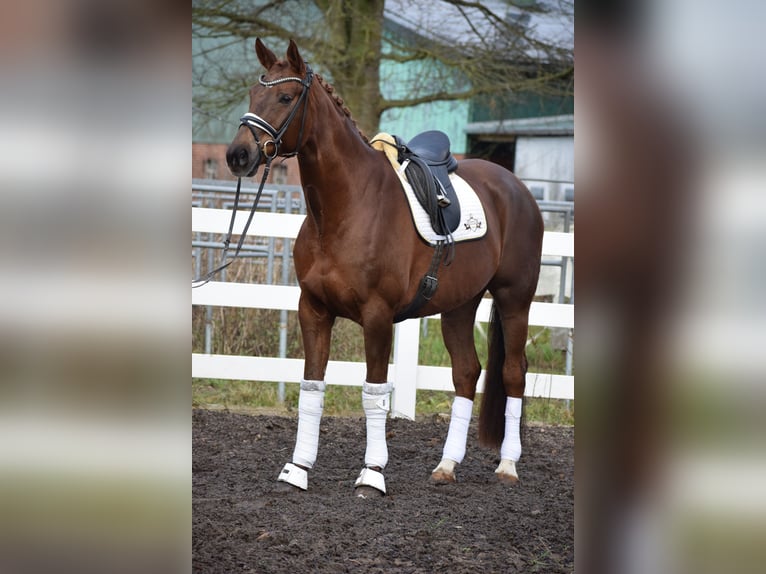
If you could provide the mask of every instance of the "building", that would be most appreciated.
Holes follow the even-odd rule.
[[[406,140],[427,129],[440,129],[449,135],[453,152],[459,157],[483,157],[509,168],[528,183],[539,199],[556,200],[573,199],[573,155],[574,141],[573,98],[519,93],[500,97],[453,101],[440,101],[384,111],[379,130],[397,134]],[[383,50],[393,50],[398,43],[437,43],[443,46],[466,33],[467,20],[463,11],[445,4],[440,11],[433,11],[433,3],[420,0],[386,0],[383,30]],[[244,92],[242,110],[225,118],[211,120],[195,110],[193,117],[193,177],[226,179],[231,178],[225,163],[225,151],[238,126],[238,118],[247,106]],[[505,18],[539,34],[560,38],[561,44],[571,46],[573,33],[571,21],[560,21],[524,12],[502,0],[492,0],[484,3]],[[441,65],[427,60],[401,64],[384,60],[381,64],[381,89],[387,98],[402,97],[401,91],[417,85],[416,79],[425,76],[432,66]],[[292,159],[273,166],[273,180],[281,182],[299,184],[296,162]],[[441,70],[445,82],[455,82],[455,88],[461,80],[458,73]],[[232,51],[253,51],[249,41],[230,47]],[[477,30],[489,38],[491,29]]]

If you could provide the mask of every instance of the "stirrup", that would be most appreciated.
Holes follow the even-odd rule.
[[[307,475],[307,471],[292,463],[287,463],[284,467],[277,479],[278,482],[286,482],[306,492],[308,483]]]
[[[385,495],[386,491],[384,475],[381,472],[365,467],[361,471],[355,482],[354,487],[367,486],[374,488]]]

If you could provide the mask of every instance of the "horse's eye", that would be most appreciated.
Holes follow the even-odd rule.
[[[281,94],[279,98],[279,102],[283,104],[288,104],[292,101],[293,97],[287,94]]]

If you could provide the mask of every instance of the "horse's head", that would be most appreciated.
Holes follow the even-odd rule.
[[[277,156],[296,154],[302,138],[309,90],[314,74],[302,58],[295,43],[291,39],[285,60],[280,60],[257,38],[255,48],[258,59],[267,71],[250,90],[250,103],[248,113],[242,117],[240,127],[226,154],[228,166],[236,177],[252,176],[263,161],[269,161]]]

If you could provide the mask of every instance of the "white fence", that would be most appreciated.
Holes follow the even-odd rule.
[[[393,363],[389,365],[389,380],[393,382],[392,415],[415,419],[416,389],[453,391],[450,368],[418,365],[418,356],[421,319],[410,319],[396,325],[394,344]],[[201,354],[192,353],[192,376],[202,378],[268,381],[300,382],[303,372],[303,360],[299,359]],[[192,290],[192,305],[238,307],[296,311],[298,306],[299,288],[294,286],[211,282]],[[257,212],[247,235],[295,239],[305,216]],[[574,399],[574,376],[527,373],[526,396]],[[574,328],[574,305],[534,302],[530,310],[530,325],[569,328]],[[225,234],[228,230],[230,210],[192,208],[192,231]],[[365,363],[332,361],[328,364],[326,379],[329,384],[361,386],[366,376]],[[545,232],[543,244],[543,256],[574,257],[574,234]],[[478,308],[477,321],[488,322],[492,299],[485,299]],[[235,222],[234,233],[240,234],[248,215],[246,211],[239,211]],[[482,371],[478,391],[482,392],[484,375]]]

